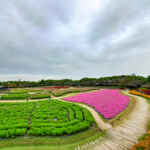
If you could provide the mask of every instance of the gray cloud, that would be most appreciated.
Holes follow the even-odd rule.
[[[6,0],[2,0],[0,7],[0,80],[22,79],[31,80],[45,78],[72,78],[77,79],[85,76],[96,77],[108,75],[125,74],[137,73],[143,75],[149,75],[150,73],[148,69],[150,65],[150,39],[150,0],[118,0],[94,0],[96,1],[88,0],[50,0],[40,1],[32,0],[21,0],[23,1],[14,0],[10,1]]]

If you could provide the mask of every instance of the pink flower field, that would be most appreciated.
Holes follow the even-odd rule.
[[[115,90],[103,89],[104,90],[100,90],[95,92],[82,93],[75,96],[64,98],[64,100],[73,102],[84,103],[95,108],[97,112],[99,112],[103,117],[107,119],[111,119],[113,118],[121,112],[128,106],[130,99],[129,97],[121,94],[119,90]]]

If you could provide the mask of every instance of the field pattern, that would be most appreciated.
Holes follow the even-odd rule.
[[[50,93],[42,91],[43,90],[31,89],[12,89],[8,91],[7,92],[1,95],[0,96],[0,100],[20,100],[35,99],[41,99],[48,98],[50,97]]]
[[[0,104],[0,137],[3,138],[8,138],[12,137],[28,135],[35,136],[49,136],[64,135],[68,135],[87,129],[93,125],[94,121],[90,113],[86,109],[79,106],[75,104],[72,104],[55,100],[54,100],[49,101],[34,102],[28,103],[15,103],[11,104],[7,103],[3,104],[4,103]]]
[[[118,115],[121,112],[127,107],[130,101],[130,99],[129,97],[122,94],[121,94],[119,90],[113,90],[103,89],[105,90],[100,90],[95,92],[83,93],[79,94],[75,96],[64,98],[64,100],[69,101],[83,103],[88,104],[90,106],[94,107],[96,110],[97,111],[102,114],[105,119],[111,119]]]
[[[51,87],[40,88],[43,90],[46,90],[50,92],[53,96],[57,97],[65,95],[65,94],[74,93],[84,92],[93,90],[97,90],[99,88],[93,87],[79,87],[81,88],[77,87],[69,87],[63,86],[65,87],[57,86],[59,87],[53,86]]]

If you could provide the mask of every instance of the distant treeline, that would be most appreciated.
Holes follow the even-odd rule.
[[[21,87],[32,87],[49,86],[108,86],[124,88],[136,88],[143,87],[150,88],[150,76],[146,77],[134,75],[121,75],[119,76],[115,76],[96,78],[90,78],[86,77],[79,80],[66,79],[58,80],[49,80],[31,81],[8,81],[2,82],[1,80],[0,85],[2,86],[10,88]]]

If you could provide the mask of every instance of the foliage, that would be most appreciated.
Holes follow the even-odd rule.
[[[142,76],[138,76],[133,74],[132,75],[128,75],[112,76],[108,77],[94,78],[90,78],[86,77],[81,79],[82,80],[73,80],[69,79],[55,80],[50,80],[32,81],[10,81],[0,82],[0,85],[11,88],[24,87],[31,87],[48,86],[120,86],[126,88],[138,88],[147,83],[149,83],[150,79],[150,77],[147,78]]]
[[[148,131],[146,135],[145,133],[145,135],[141,141],[137,144],[132,147],[131,150],[141,150],[139,149],[144,150],[149,150],[150,146],[150,131]]]
[[[91,88],[85,87],[87,88],[71,88],[63,89],[52,91],[52,94],[57,97],[62,96],[66,94],[73,93],[85,92],[88,91],[95,90],[98,88],[93,88],[89,87]]]
[[[27,99],[28,95],[26,94],[4,94],[6,95],[2,95],[0,99],[3,100],[22,100]]]
[[[29,89],[11,89],[13,90],[9,90],[8,93],[3,94],[0,98],[2,100],[18,100],[33,99],[41,99],[48,98],[50,97],[50,93],[45,93],[41,90]]]
[[[28,96],[30,97],[28,98],[33,99],[40,99],[49,98],[51,96],[47,94],[32,94]]]
[[[25,138],[23,137],[13,138],[5,140],[1,140],[0,145],[0,149],[7,149],[11,150],[14,149],[16,150],[16,146],[18,150],[26,149],[30,150],[32,145],[32,150],[34,149],[35,150],[39,149],[40,146],[41,148],[41,150],[45,149],[45,144],[48,148],[46,149],[52,150],[73,150],[78,146],[80,145],[81,146],[85,144],[90,143],[96,140],[97,139],[103,139],[104,135],[105,137],[105,132],[100,131],[97,127],[93,127],[83,132],[81,132],[68,136],[44,136],[40,137],[30,136]],[[66,148],[67,146],[67,149]]]
[[[150,98],[150,95],[145,94],[135,90],[131,90],[130,93],[131,94],[144,97],[146,98]]]
[[[0,137],[3,138],[7,138],[26,135],[39,136],[44,136],[49,135],[53,136],[62,135],[70,135],[77,132],[85,130],[92,126],[94,122],[94,120],[91,115],[86,109],[74,104],[59,101],[55,100],[54,100],[49,101],[34,102],[28,103],[12,103],[14,104],[6,103],[1,103],[0,106]]]
[[[139,89],[138,91],[147,95],[150,95],[150,89]]]
[[[150,130],[141,138],[141,139],[138,144],[134,145],[131,149],[132,150],[149,150],[150,146]],[[140,89],[139,91],[134,90],[130,91],[130,94],[132,94],[144,97],[148,99],[149,100],[150,99],[149,90],[144,89]],[[150,124],[148,125],[148,129],[150,129]],[[145,93],[147,94],[144,94]]]

